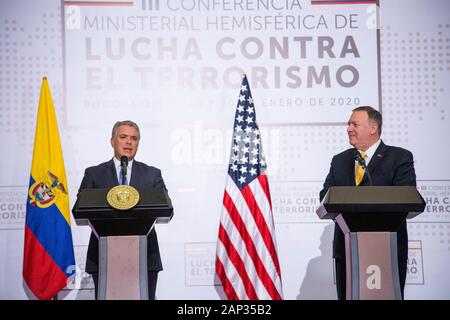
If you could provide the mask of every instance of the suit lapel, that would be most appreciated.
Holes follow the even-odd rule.
[[[135,160],[134,159],[132,166],[132,172],[130,181],[130,185],[133,186],[139,186],[139,163]]]
[[[348,165],[345,170],[346,170],[346,172],[345,176],[348,177],[348,181],[346,185],[351,186],[355,186],[355,160],[353,157],[353,152],[349,152],[349,159],[345,162],[349,164]]]
[[[113,182],[113,186],[115,186],[119,185],[118,177],[117,176],[117,172],[114,163],[113,159],[111,159],[107,164],[107,171],[108,179]]]

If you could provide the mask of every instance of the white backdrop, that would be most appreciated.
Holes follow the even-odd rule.
[[[449,132],[450,2],[443,0],[412,0],[382,1],[378,11],[382,27],[376,28],[376,6],[364,5],[311,6],[310,1],[265,1],[133,0],[130,6],[69,6],[60,1],[0,1],[0,116],[1,148],[6,154],[0,159],[0,299],[31,299],[22,282],[23,229],[37,106],[42,75],[48,77],[58,118],[72,207],[85,168],[110,159],[112,152],[109,142],[111,128],[116,120],[132,119],[140,125],[142,138],[137,159],[160,168],[176,210],[170,224],[157,226],[164,271],[160,273],[157,291],[157,299],[220,299],[214,277],[215,246],[231,140],[231,133],[241,73],[248,73],[267,160],[285,299],[336,299],[331,254],[332,225],[317,218],[318,195],[332,156],[348,147],[345,124],[354,106],[370,104],[380,109],[384,117],[383,138],[385,143],[405,147],[413,152],[420,191],[427,202],[426,212],[408,223],[410,246],[406,299],[450,299],[450,276],[446,268],[450,263],[450,176],[448,142]],[[76,282],[58,295],[62,299],[93,299],[92,281],[83,270],[90,230],[86,227],[78,227],[73,220],[72,227],[78,269]]]

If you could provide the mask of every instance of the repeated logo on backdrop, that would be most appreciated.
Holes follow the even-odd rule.
[[[26,202],[27,186],[0,186],[0,230],[5,229],[23,229],[25,222]]]
[[[219,285],[220,283],[215,277],[215,265],[216,243],[208,243],[185,243],[185,284],[187,287],[192,286],[206,286]]]

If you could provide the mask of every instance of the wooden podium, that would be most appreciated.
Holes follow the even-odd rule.
[[[168,223],[173,215],[173,207],[166,190],[162,188],[136,188],[139,194],[139,203],[131,209],[123,211],[112,208],[107,201],[107,195],[110,189],[84,189],[79,192],[76,202],[72,210],[77,225],[89,225],[99,240],[99,261],[98,300],[112,300],[116,299],[127,300],[148,300],[147,245],[147,236],[153,228],[155,223]]]
[[[404,186],[360,186],[356,187],[330,187],[316,212],[321,219],[332,219],[336,221],[345,235],[346,275],[346,300],[373,299],[401,299],[401,294],[398,270],[397,245],[397,229],[404,219],[411,219],[423,212],[426,204],[416,187]]]

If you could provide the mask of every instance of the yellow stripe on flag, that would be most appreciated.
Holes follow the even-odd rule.
[[[31,174],[34,180],[45,182],[48,186],[57,183],[57,187],[51,188],[55,195],[55,203],[59,210],[63,215],[70,226],[70,218],[68,189],[62,151],[54,106],[52,99],[50,90],[47,79],[44,77],[42,83],[38,111],[33,156],[32,161]]]

